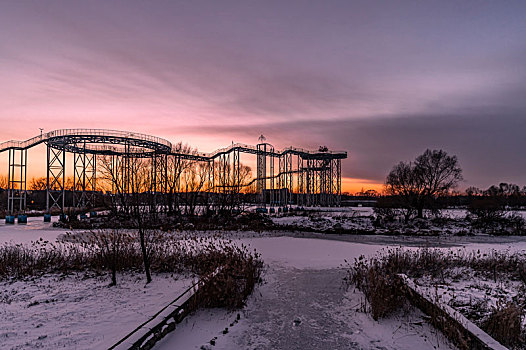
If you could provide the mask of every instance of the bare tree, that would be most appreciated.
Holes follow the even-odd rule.
[[[154,193],[154,184],[152,180],[151,163],[147,160],[136,157],[118,157],[106,156],[101,159],[101,174],[102,178],[111,183],[114,196],[117,200],[113,202],[112,210],[116,213],[121,212],[126,218],[132,222],[137,229],[140,243],[147,283],[151,283],[150,260],[150,255],[147,245],[148,244],[146,222],[154,214],[151,210],[156,210],[156,206],[152,204]]]
[[[421,155],[417,157],[414,163],[406,163],[402,162],[395,166],[387,176],[385,185],[387,193],[396,196],[400,199],[402,206],[407,209],[406,222],[409,218],[410,210],[416,210],[418,219],[423,217],[423,209],[431,203],[438,196],[446,194],[452,189],[456,187],[459,182],[463,180],[462,171],[460,167],[456,156],[449,156],[444,150],[428,150]]]
[[[170,155],[167,159],[167,203],[168,211],[171,215],[179,211],[179,201],[181,189],[182,175],[185,169],[191,165],[190,161],[178,155]],[[180,141],[175,147],[176,153],[185,154],[189,154],[195,151],[189,145],[183,145]]]
[[[125,170],[123,158],[107,155],[102,156],[100,159],[99,182],[101,181],[107,184],[108,188],[111,188],[112,195],[111,210],[115,213],[120,212],[129,214],[129,209],[127,191],[125,183]]]
[[[130,193],[132,215],[131,217],[137,227],[140,243],[147,283],[150,283],[152,280],[150,268],[150,251],[147,246],[147,229],[145,226],[145,218],[151,217],[153,214],[151,211],[152,206],[144,205],[152,200],[153,193],[153,185],[149,163],[140,158],[132,157],[128,160],[127,167],[127,171],[130,175],[128,180]],[[146,203],[144,200],[146,196]]]
[[[414,164],[401,162],[394,167],[388,175],[385,183],[386,193],[394,196],[400,200],[394,203],[402,210],[405,221],[406,223],[415,214],[416,200],[419,193],[421,193],[422,189],[417,180],[414,170]]]
[[[195,214],[195,209],[197,205],[200,194],[203,194],[209,190],[209,188],[205,186],[208,182],[211,166],[209,162],[194,162],[183,171],[183,178],[185,206],[185,214],[192,216]]]
[[[8,185],[8,179],[7,175],[0,175],[0,189],[7,189]]]
[[[95,253],[99,255],[105,266],[109,268],[111,272],[111,286],[117,285],[117,272],[121,265],[121,260],[123,252],[131,243],[131,238],[126,232],[120,232],[117,228],[110,231],[101,230],[97,232],[93,231],[91,233],[91,242],[85,246],[89,249],[94,249]]]
[[[214,188],[216,200],[215,204],[219,212],[230,211],[239,206],[241,202],[241,198],[240,194],[248,190],[250,186],[251,168],[242,164],[241,163],[235,173],[232,164],[222,162],[216,162],[213,169],[214,173],[215,189]]]
[[[28,188],[29,190],[38,191],[46,190],[47,188],[47,178],[45,177],[41,177],[37,178],[33,177],[30,182]]]

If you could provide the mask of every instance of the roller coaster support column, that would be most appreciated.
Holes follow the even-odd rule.
[[[13,214],[17,211],[22,212],[26,210],[26,201],[27,167],[27,150],[23,150],[9,149],[8,178],[8,185],[7,210],[8,214]],[[17,159],[17,150],[19,152],[19,156]]]
[[[240,201],[241,180],[240,173],[240,154],[239,149],[235,149],[232,151],[233,155],[232,161],[233,161],[232,167],[233,181],[233,192],[235,196],[234,201],[235,205],[239,207]]]
[[[280,205],[288,206],[291,200],[291,196],[293,189],[293,184],[292,153],[285,153],[280,156],[279,161],[279,181]]]
[[[80,153],[73,153],[73,169],[74,167],[73,176],[73,206],[80,208],[84,208],[93,207],[95,204],[96,177],[96,154],[89,154],[85,152],[86,147],[84,142],[84,152]]]
[[[210,206],[213,206],[213,201],[212,203],[213,198],[214,184],[213,180],[214,176],[214,163],[213,159],[207,161],[207,170],[206,174],[207,178],[206,183],[206,208],[210,210]]]
[[[335,195],[336,197],[336,201],[335,205],[340,206],[341,206],[341,159],[337,159],[332,161],[336,163],[334,167],[335,169],[336,187],[336,191]]]
[[[159,192],[162,194],[166,192],[167,188],[167,154],[154,154],[151,159],[152,171],[152,190],[156,196]]]
[[[299,154],[298,157],[298,197],[297,204],[300,205],[305,205],[305,174],[303,170],[303,159]]]
[[[216,186],[218,190],[216,194],[217,200],[217,205],[219,210],[224,210],[227,203],[229,178],[229,160],[226,154],[222,154],[218,156],[217,169],[217,178],[214,179]]]
[[[266,206],[266,197],[265,199],[266,191],[266,165],[267,147],[267,143],[261,143],[257,145],[257,190],[259,197],[259,201],[262,206]]]
[[[270,206],[272,207],[275,205],[276,201],[275,188],[276,190],[275,175],[275,164],[274,149],[275,148],[271,147],[270,162],[270,197],[269,202],[270,200]]]
[[[315,206],[316,194],[316,173],[314,168],[315,164],[315,160],[311,159],[307,159],[307,168],[305,169],[306,179],[306,192],[307,190],[306,199],[306,206]]]
[[[59,149],[52,148],[48,143],[47,148],[47,191],[46,208],[48,212],[52,209],[56,207],[63,213],[65,204],[65,148]]]
[[[293,187],[293,157],[292,153],[284,154],[285,158],[285,170],[286,178],[287,198],[286,205],[288,206],[290,205],[292,201]]]
[[[211,184],[210,188],[211,194],[212,206],[216,206],[217,202],[216,183],[216,165],[214,157],[211,161],[211,167],[210,171],[211,175]]]
[[[280,184],[280,206],[286,206],[288,201],[287,187],[287,173],[286,175],[287,167],[287,156],[288,155],[284,154],[280,156],[280,167],[279,165],[280,171],[279,169],[281,183]]]

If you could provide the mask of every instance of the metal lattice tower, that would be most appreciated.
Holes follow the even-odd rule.
[[[259,202],[264,205],[266,204],[266,179],[267,175],[266,172],[267,168],[266,164],[267,152],[267,143],[262,143],[257,145],[257,192],[260,197]]]
[[[95,205],[96,178],[97,170],[97,159],[96,154],[92,154],[86,153],[85,149],[86,145],[84,143],[84,152],[73,153],[73,206],[80,208],[89,208]]]
[[[24,212],[26,207],[26,196],[27,174],[27,150],[23,150],[9,149],[8,174],[8,188],[7,186],[8,195],[7,214],[13,214],[16,212]],[[17,152],[19,156],[17,158]]]
[[[48,212],[53,208],[57,208],[63,210],[65,202],[65,173],[66,153],[64,149],[56,149],[47,144],[47,185],[46,208]]]

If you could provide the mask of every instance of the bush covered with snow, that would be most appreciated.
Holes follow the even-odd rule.
[[[526,310],[526,254],[494,251],[487,252],[459,250],[445,250],[423,248],[412,250],[399,248],[386,250],[371,258],[358,257],[348,267],[348,275],[345,280],[350,285],[355,286],[363,292],[368,304],[365,309],[376,319],[387,316],[404,304],[403,292],[397,275],[402,273],[416,279],[416,281],[434,290],[437,299],[447,298],[448,304],[457,309],[491,335],[505,344],[522,349],[526,348],[526,326],[524,317]]]

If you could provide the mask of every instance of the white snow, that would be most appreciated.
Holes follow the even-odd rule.
[[[0,282],[0,343],[2,349],[34,348],[57,349],[55,348],[96,349],[108,348],[148,319],[183,292],[191,283],[191,279],[179,276],[163,275],[154,275],[152,283],[145,285],[145,277],[141,274],[126,274],[118,276],[118,286],[109,287],[109,276],[84,278],[81,273],[64,277],[55,275],[15,282]]]
[[[203,348],[218,349],[251,348],[264,349],[296,348],[315,349],[323,344],[331,348],[433,349],[436,345],[446,349],[451,348],[447,340],[424,321],[420,312],[413,309],[377,323],[367,314],[356,311],[363,300],[363,294],[352,290],[344,292],[342,282],[345,272],[340,266],[362,255],[372,255],[387,246],[380,244],[367,244],[330,240],[288,237],[269,237],[257,238],[251,237],[236,240],[256,249],[268,266],[264,284],[258,287],[249,300],[247,305],[241,312],[241,320],[231,328],[235,315],[222,310],[204,310],[188,317],[176,329],[157,345],[157,349],[199,349]],[[228,333],[223,335],[224,328],[229,328]],[[297,318],[301,321],[298,326],[294,322]],[[215,342],[214,346],[209,345],[211,340]]]

